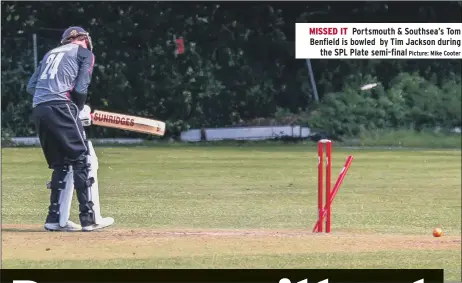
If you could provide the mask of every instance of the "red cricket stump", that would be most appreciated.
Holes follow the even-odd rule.
[[[328,204],[330,199],[331,199],[331,158],[332,142],[327,142],[326,145],[326,204]],[[326,211],[326,233],[330,233],[331,229],[331,206],[329,205],[325,205],[327,206]]]
[[[331,166],[332,160],[331,156],[332,148],[332,141],[328,140],[320,140],[318,143],[318,218],[316,223],[313,229],[313,232],[322,232],[324,219],[326,220],[326,233],[331,233],[331,207],[334,199],[344,179],[353,160],[353,156],[348,157],[344,166],[340,173],[338,178],[332,190],[331,189]],[[322,194],[323,190],[323,161],[324,157],[323,150],[324,144],[326,144],[326,203],[323,207],[323,198]]]
[[[321,223],[319,227],[319,232],[322,232],[323,228],[322,221],[323,223],[323,157],[323,143],[318,143],[318,219],[320,219]]]

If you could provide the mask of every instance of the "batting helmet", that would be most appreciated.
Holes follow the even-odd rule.
[[[81,36],[85,36],[88,49],[92,51],[93,48],[91,38],[88,32],[82,28],[76,26],[72,26],[65,30],[62,36],[61,44],[65,44],[69,43],[72,39]]]

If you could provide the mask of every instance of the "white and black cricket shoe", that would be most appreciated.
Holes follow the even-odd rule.
[[[46,231],[61,232],[74,232],[81,231],[82,229],[82,227],[78,224],[75,223],[71,221],[67,221],[67,222],[66,226],[63,227],[58,224],[60,223],[45,223],[44,227]]]
[[[87,232],[88,232],[105,228],[112,225],[115,221],[112,217],[104,217],[106,218],[102,218],[100,222],[97,224],[95,224],[87,226],[82,227],[82,231]]]

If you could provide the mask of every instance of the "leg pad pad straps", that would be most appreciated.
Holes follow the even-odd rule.
[[[46,221],[48,223],[57,223],[60,221],[60,217],[63,212],[62,209],[66,210],[67,208],[61,205],[64,195],[68,195],[66,190],[72,190],[72,169],[69,165],[64,165],[55,167],[52,175],[51,180],[48,184],[48,188],[51,190],[50,197],[50,203],[48,215]]]
[[[74,183],[79,203],[80,216],[80,221],[82,226],[89,226],[95,224],[95,214],[93,210],[93,203],[91,197],[91,187],[94,181],[93,178],[88,178],[89,171],[89,167],[86,161],[86,156],[74,162]]]

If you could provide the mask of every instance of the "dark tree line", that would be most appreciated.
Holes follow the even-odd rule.
[[[461,22],[461,2],[434,3],[370,2],[337,3],[259,2],[135,2],[2,2],[2,127],[4,134],[27,136],[36,134],[30,118],[31,97],[25,92],[25,86],[34,69],[32,35],[37,34],[39,59],[51,48],[57,45],[63,30],[72,25],[80,25],[90,31],[95,47],[96,62],[89,102],[93,108],[156,118],[167,121],[169,134],[174,135],[191,127],[208,127],[253,124],[259,117],[267,121],[290,116],[289,120],[325,128],[340,134],[356,135],[362,129],[409,127],[417,128],[460,125],[460,86],[461,60],[312,60],[321,101],[319,105],[314,102],[305,62],[295,59],[295,22]],[[354,92],[359,83],[376,79],[383,84],[373,95]],[[102,128],[92,127],[90,136],[129,136],[134,134]],[[175,55],[175,38],[185,38],[185,54]],[[432,94],[420,95],[424,87],[433,89]],[[407,94],[402,98],[396,96],[396,91],[403,91]],[[374,111],[369,107],[381,107],[382,111]],[[359,107],[350,107],[354,101]]]

